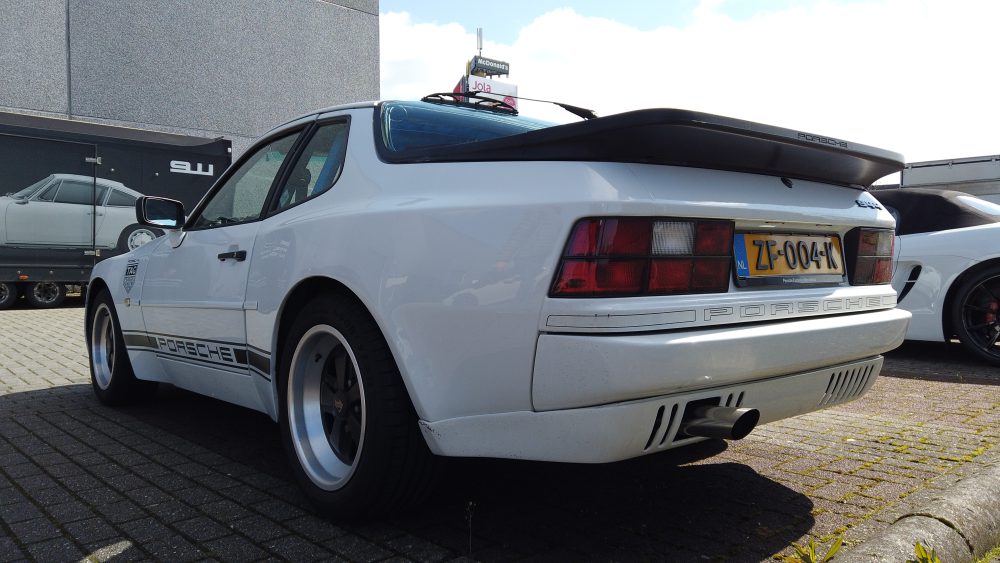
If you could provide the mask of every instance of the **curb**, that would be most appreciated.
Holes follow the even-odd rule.
[[[837,563],[903,562],[914,557],[914,544],[919,541],[925,548],[934,549],[942,562],[953,563],[974,562],[1000,544],[1000,463],[995,462],[974,474],[959,481],[953,486],[934,495],[927,503],[910,508],[886,529],[847,551],[837,555],[833,560]]]

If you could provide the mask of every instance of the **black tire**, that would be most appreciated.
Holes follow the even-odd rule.
[[[977,272],[963,280],[956,291],[951,313],[952,325],[961,343],[978,358],[995,365],[1000,365],[1000,309],[1000,266],[992,266]]]
[[[137,224],[134,224],[124,228],[119,237],[116,250],[125,253],[135,249],[130,246],[130,240],[135,235],[145,235],[143,244],[163,235],[163,231],[159,229]],[[139,244],[136,248],[142,244]]]
[[[294,474],[306,496],[325,516],[344,521],[357,521],[409,505],[423,498],[432,481],[436,462],[420,433],[415,412],[385,339],[366,309],[354,299],[323,296],[312,300],[298,314],[288,332],[282,352],[279,376],[279,422],[283,444]]]
[[[66,294],[66,288],[64,284],[56,282],[36,282],[27,284],[25,292],[25,298],[32,307],[39,308],[53,308],[61,305],[65,298]]]
[[[118,406],[134,403],[147,398],[154,394],[158,383],[136,379],[124,343],[123,336],[111,296],[106,289],[101,289],[88,306],[86,318],[86,340],[90,366],[92,387],[99,401],[105,405]]]
[[[0,310],[9,308],[15,304],[19,296],[19,291],[18,284],[10,282],[0,282]]]

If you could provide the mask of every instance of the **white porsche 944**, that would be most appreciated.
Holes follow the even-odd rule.
[[[272,130],[237,160],[189,215],[178,202],[146,196],[137,203],[138,220],[167,234],[129,253],[98,263],[87,290],[86,332],[95,392],[102,402],[114,405],[140,398],[164,382],[266,413],[279,423],[291,465],[305,493],[323,511],[341,519],[376,513],[417,496],[438,456],[473,456],[592,463],[622,460],[714,438],[740,439],[760,424],[835,405],[864,395],[880,371],[883,353],[901,344],[911,314],[895,308],[896,294],[891,285],[894,219],[864,188],[902,167],[901,155],[845,141],[696,112],[655,108],[554,126],[519,116],[501,104],[435,94],[420,101],[353,104],[316,112]]]

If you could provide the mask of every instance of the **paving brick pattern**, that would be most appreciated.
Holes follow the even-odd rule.
[[[83,313],[78,305],[50,311],[18,310],[0,311],[0,561],[261,560],[403,561],[644,559],[679,561],[759,561],[789,553],[790,543],[814,540],[827,544],[840,534],[853,543],[889,525],[905,500],[927,495],[1000,456],[992,449],[1000,440],[1000,373],[994,368],[966,360],[955,346],[908,345],[888,358],[885,373],[906,377],[881,377],[865,398],[830,410],[763,426],[738,444],[713,443],[611,465],[585,466],[488,460],[456,460],[446,465],[432,497],[418,510],[384,521],[345,526],[316,517],[291,481],[275,425],[263,415],[167,387],[149,404],[121,409],[104,408],[93,398],[82,337]]]

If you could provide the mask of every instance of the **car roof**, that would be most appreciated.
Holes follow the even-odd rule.
[[[103,178],[74,174],[60,173],[56,173],[51,175],[54,179],[67,180],[90,181],[95,180],[100,184],[119,189],[133,194],[142,195],[128,188],[120,182]]]
[[[897,209],[899,216],[896,231],[898,235],[904,235],[939,231],[988,224],[998,222],[995,218],[963,202],[962,197],[974,197],[962,192],[951,190],[940,190],[924,188],[896,188],[872,192],[873,196],[884,205]]]
[[[340,111],[354,109],[372,108],[383,102],[379,101],[366,101],[362,102],[357,102],[326,107],[321,109],[314,110],[291,119],[271,129],[259,138],[269,137],[272,134],[281,130],[288,126],[308,118],[335,111]]]

